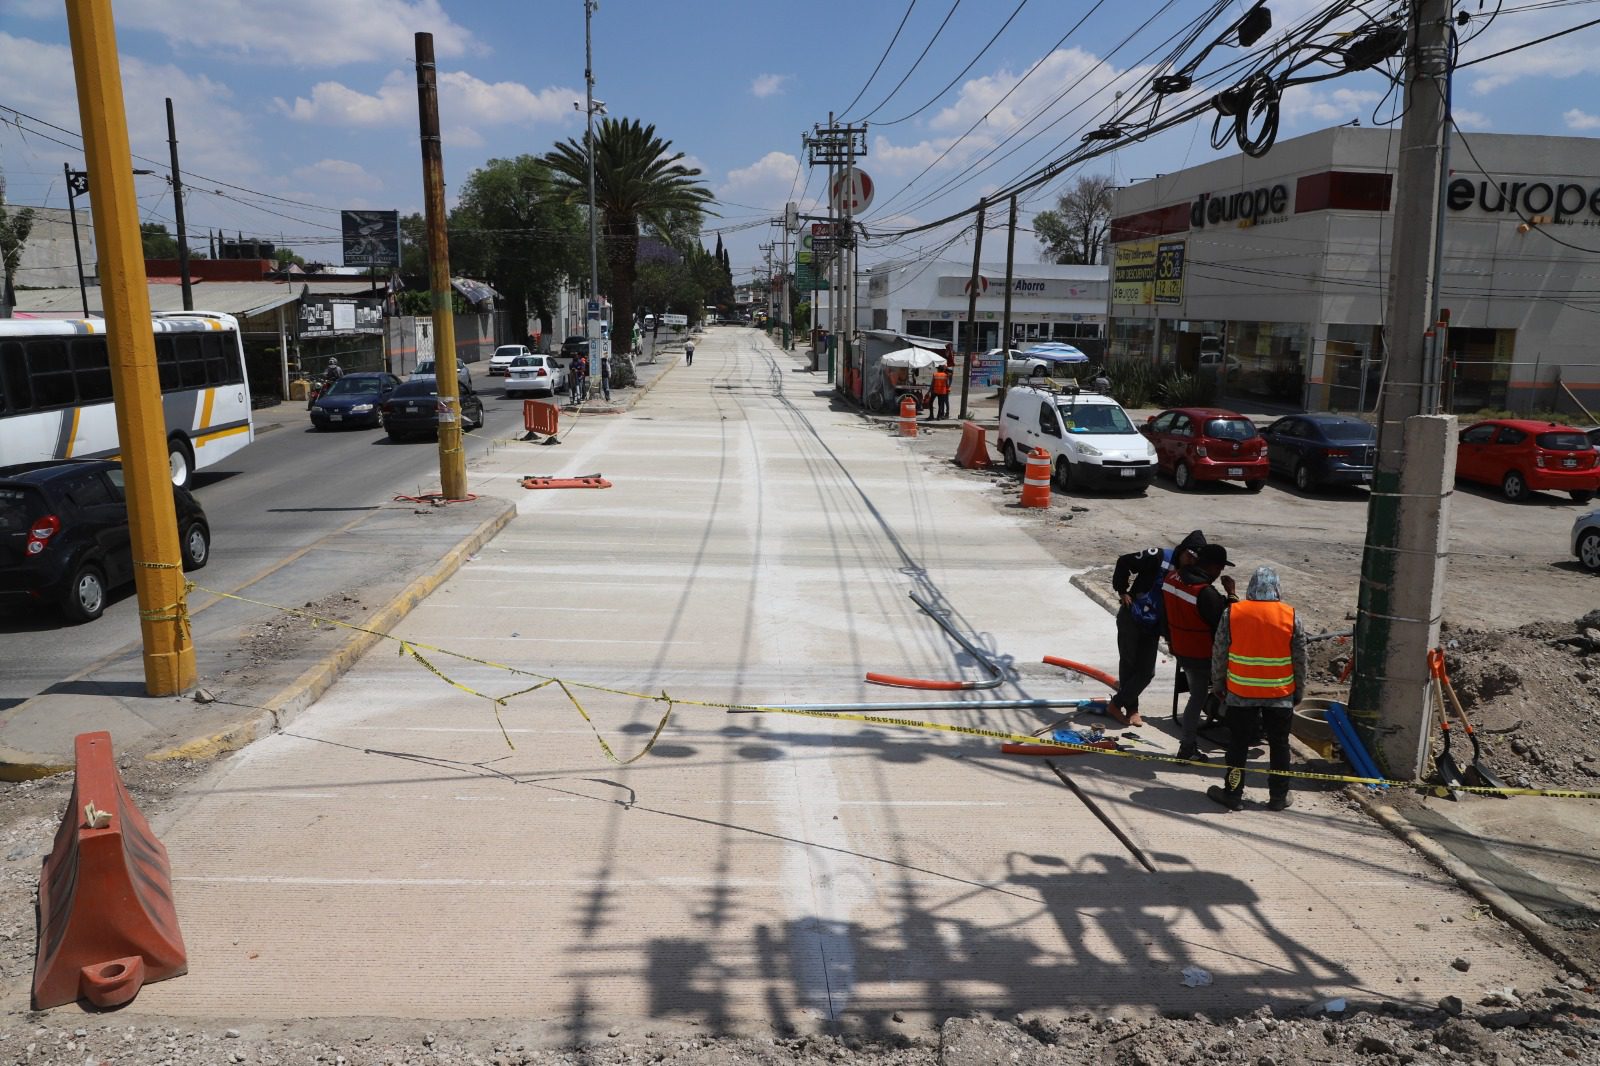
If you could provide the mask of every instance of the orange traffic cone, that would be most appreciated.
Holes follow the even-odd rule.
[[[917,422],[917,402],[914,396],[908,394],[903,396],[900,404],[899,435],[906,437],[914,437],[918,435]]]
[[[1048,508],[1050,504],[1050,457],[1042,448],[1036,448],[1028,454],[1021,497],[1021,506],[1025,508]]]

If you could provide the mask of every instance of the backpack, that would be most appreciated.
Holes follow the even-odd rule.
[[[1163,599],[1163,591],[1166,575],[1172,570],[1174,549],[1169,548],[1160,550],[1162,558],[1160,575],[1148,590],[1134,597],[1130,610],[1132,616],[1146,631],[1159,632],[1164,612]]]

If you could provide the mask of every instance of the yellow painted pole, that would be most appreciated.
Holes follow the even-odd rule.
[[[449,265],[445,195],[433,41],[431,33],[415,33],[415,44],[426,221],[430,268],[435,361],[438,395],[449,410],[439,413],[438,434],[441,492],[446,499],[464,499],[468,493],[462,439],[461,408],[459,404],[452,292]]]
[[[153,696],[180,694],[196,682],[195,650],[189,636],[179,542],[136,199],[120,69],[110,0],[66,0],[96,244],[137,590],[147,692]]]

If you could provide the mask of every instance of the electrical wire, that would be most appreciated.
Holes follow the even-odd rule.
[[[933,36],[907,72],[885,98],[874,108],[856,120],[863,123],[889,102],[915,71],[942,34],[955,12],[963,0],[954,0]]]
[[[839,115],[845,115],[856,105],[879,73],[897,41],[918,1],[911,0],[906,9],[893,35],[870,75],[856,95],[844,108],[839,110]]]
[[[952,87],[959,82],[988,51],[1022,11],[1030,0],[1020,0],[1010,15],[983,47],[966,66],[924,104],[912,111],[896,119],[876,122],[876,126],[892,126],[909,120],[933,105]]]
[[[1508,55],[1600,24],[1600,19],[1594,19],[1569,28],[1551,33],[1532,40],[1485,55],[1460,64],[1457,69],[1462,69]]]

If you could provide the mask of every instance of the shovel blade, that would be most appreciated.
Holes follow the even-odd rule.
[[[1459,795],[1456,790],[1466,785],[1462,773],[1453,756],[1446,752],[1436,758],[1436,768],[1439,781],[1449,792],[1449,797],[1453,800],[1459,800]]]
[[[1501,790],[1508,788],[1504,781],[1487,768],[1475,761],[1467,769],[1466,774],[1468,782],[1473,786]],[[1506,799],[1511,798],[1504,791],[1493,793],[1497,798]]]

